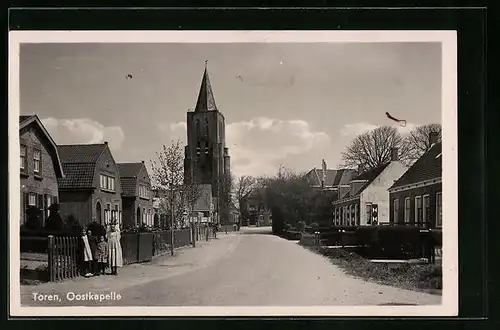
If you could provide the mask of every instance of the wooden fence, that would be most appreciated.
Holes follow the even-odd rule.
[[[73,278],[80,275],[81,266],[80,237],[55,236],[51,235],[47,237],[36,237],[22,236],[20,243],[21,253],[33,253],[41,255],[47,255],[47,276],[49,281],[58,281]],[[121,241],[123,260],[124,264],[130,264],[151,261],[153,257],[164,253],[170,251],[171,239],[171,230],[163,231],[135,233],[122,233],[121,237]],[[174,248],[178,248],[188,246],[192,243],[193,234],[189,228],[184,229],[174,230]],[[206,240],[214,238],[212,228],[204,227],[195,227],[195,240],[198,233],[197,240]]]
[[[48,254],[48,269],[49,281],[56,281],[75,277],[79,275],[79,262],[80,258],[79,243],[79,237],[56,237],[52,235],[48,237],[48,246],[47,250]]]

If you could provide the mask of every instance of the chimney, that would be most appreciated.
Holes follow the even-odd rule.
[[[145,162],[146,161],[142,160],[141,163],[144,164]]]
[[[104,144],[107,145],[108,145],[108,141],[104,141]]]
[[[430,146],[432,146],[438,142],[438,132],[430,132],[429,135],[429,140]]]
[[[391,161],[398,161],[399,159],[399,152],[398,148],[394,147],[392,148],[391,149]]]

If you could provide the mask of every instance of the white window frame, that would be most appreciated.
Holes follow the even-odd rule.
[[[41,172],[41,163],[42,153],[40,149],[33,149],[33,157],[34,165],[33,170],[35,174],[40,174]]]
[[[28,206],[36,206],[37,204],[37,195],[34,193],[29,193],[28,196]]]
[[[411,212],[411,201],[410,197],[405,197],[404,202],[404,221],[405,223],[409,223],[410,222]],[[407,207],[407,202],[409,202],[409,207]]]
[[[420,206],[422,209],[423,211],[423,201],[422,196],[415,196],[414,202],[415,202],[414,208],[415,210],[414,219],[414,223],[421,223],[418,218],[418,203],[420,201]],[[423,219],[422,220],[423,222]]]
[[[437,194],[436,192],[436,226],[437,228],[441,228],[442,226],[442,215],[443,209],[442,196],[442,192],[438,192]],[[441,203],[439,203],[439,200],[441,200]]]
[[[393,222],[395,223],[399,223],[399,198],[395,198],[393,201]]]
[[[23,145],[21,145],[20,148],[20,159],[21,163],[20,165],[20,169],[25,171],[27,170],[26,166],[27,152],[27,146]]]
[[[430,209],[430,195],[428,194],[424,194],[422,197],[422,206],[423,210],[422,212],[423,222],[426,223],[427,223],[427,209],[431,210]],[[428,205],[425,204],[426,199],[427,199]]]
[[[102,190],[106,190],[108,191],[115,192],[115,178],[111,176],[103,174],[100,174],[100,185]]]

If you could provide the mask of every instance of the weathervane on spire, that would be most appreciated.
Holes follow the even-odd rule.
[[[205,69],[207,69],[207,66],[208,60],[205,60]]]

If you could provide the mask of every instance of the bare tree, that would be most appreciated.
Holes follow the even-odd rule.
[[[241,176],[236,179],[234,191],[236,204],[240,214],[240,221],[248,221],[248,215],[247,202],[248,198],[252,192],[255,183],[255,179],[250,176]]]
[[[235,189],[236,200],[238,204],[238,207],[241,208],[245,201],[251,193],[253,188],[255,184],[255,178],[254,178],[250,176],[240,176],[237,180],[236,182]]]
[[[162,150],[157,153],[157,159],[151,161],[152,177],[154,184],[157,188],[167,191],[166,198],[166,203],[161,203],[164,207],[168,208],[171,218],[171,231],[172,235],[171,250],[171,255],[173,255],[174,237],[174,219],[181,217],[180,210],[181,208],[179,204],[182,204],[181,198],[179,198],[182,189],[184,173],[183,158],[183,149],[179,140],[172,142],[169,146],[163,145]]]
[[[202,196],[203,191],[200,185],[193,183],[193,180],[184,183],[182,191],[184,201],[186,205],[190,211],[189,216],[191,220],[191,229],[193,241],[192,242],[193,246],[196,246],[195,231],[195,222],[193,218],[194,216],[194,210],[199,200]]]
[[[402,150],[404,151],[401,159],[406,165],[410,165],[423,155],[427,151],[429,150],[431,146],[429,136],[431,132],[436,132],[438,135],[438,141],[441,141],[442,133],[442,128],[440,124],[429,124],[423,125],[417,127],[409,133],[405,135],[402,141]]]
[[[373,169],[391,160],[391,149],[395,147],[399,149],[400,157],[404,156],[406,151],[400,148],[403,140],[402,136],[398,133],[397,129],[389,126],[382,126],[368,132],[358,135],[350,144],[342,155],[345,167],[354,168],[360,165],[364,167],[365,170]]]

